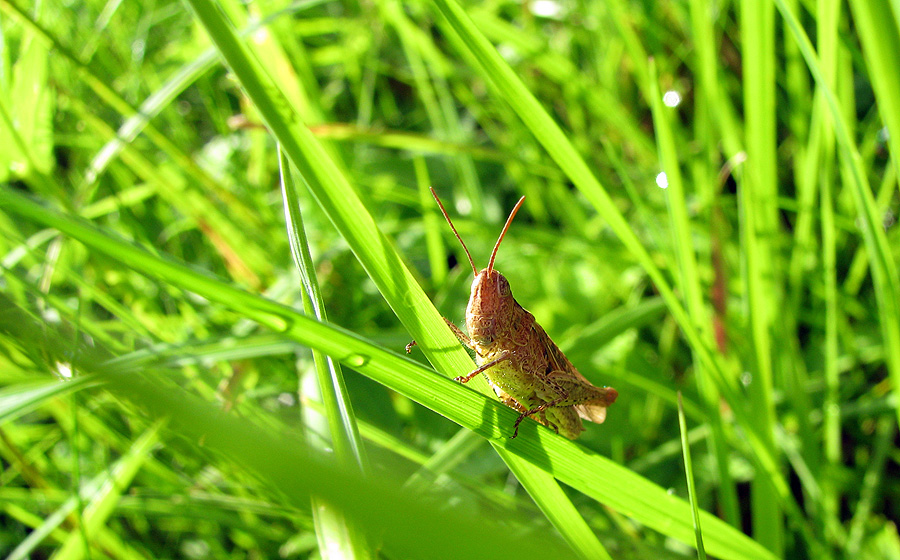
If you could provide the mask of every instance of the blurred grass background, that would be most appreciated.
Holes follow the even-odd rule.
[[[718,558],[900,558],[896,387],[900,380],[900,291],[896,218],[900,114],[900,11],[888,0],[742,2],[397,2],[282,2],[26,3],[0,0],[0,212],[2,275],[0,299],[0,552],[7,558],[412,557],[684,558],[708,552]],[[426,189],[439,192],[479,266],[484,266],[506,214],[520,195],[528,196],[496,259],[520,303],[531,312],[586,377],[621,393],[603,426],[590,425],[576,444],[526,421],[517,440],[508,440],[516,413],[450,379],[474,367],[439,316],[462,323],[472,273]],[[700,528],[692,521],[681,441],[689,441]],[[687,432],[678,430],[676,391],[683,392]],[[412,361],[399,354],[411,338],[420,342]]]

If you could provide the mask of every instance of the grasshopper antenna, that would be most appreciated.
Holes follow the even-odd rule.
[[[437,202],[443,215],[450,226],[453,232],[463,247],[475,275],[478,276],[478,271],[470,254],[464,242],[458,233],[449,216],[438,196],[434,188],[430,187],[430,191]]]
[[[512,210],[500,235],[496,243],[491,255],[487,269],[489,276],[493,269],[493,265],[501,242],[503,239],[515,216],[525,199],[523,195]]]

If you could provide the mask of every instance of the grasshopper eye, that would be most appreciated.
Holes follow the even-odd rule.
[[[498,274],[498,282],[497,280],[498,291],[501,297],[503,297],[511,295],[511,289],[509,283],[504,276]]]

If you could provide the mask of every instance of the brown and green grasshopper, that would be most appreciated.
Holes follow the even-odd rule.
[[[458,339],[475,353],[478,367],[470,373],[455,379],[464,384],[482,372],[502,403],[520,412],[511,437],[515,439],[521,420],[530,417],[570,439],[575,439],[583,431],[582,418],[599,424],[605,420],[607,407],[614,403],[618,395],[616,389],[596,387],[580,374],[535,320],[534,316],[516,302],[506,278],[492,267],[500,244],[525,197],[521,198],[513,209],[493,249],[487,268],[478,271],[470,254],[435,191],[430,189],[449,225],[462,245],[475,275],[466,312],[467,335],[452,322],[445,320]],[[407,346],[407,353],[412,349],[413,342]]]

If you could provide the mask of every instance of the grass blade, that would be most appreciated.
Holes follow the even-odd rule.
[[[697,554],[700,560],[706,560],[706,553],[704,548],[698,504],[694,479],[693,467],[691,458],[690,445],[684,412],[681,393],[679,391],[678,396],[678,415],[685,469],[689,500],[692,510],[692,515],[695,533]]]

